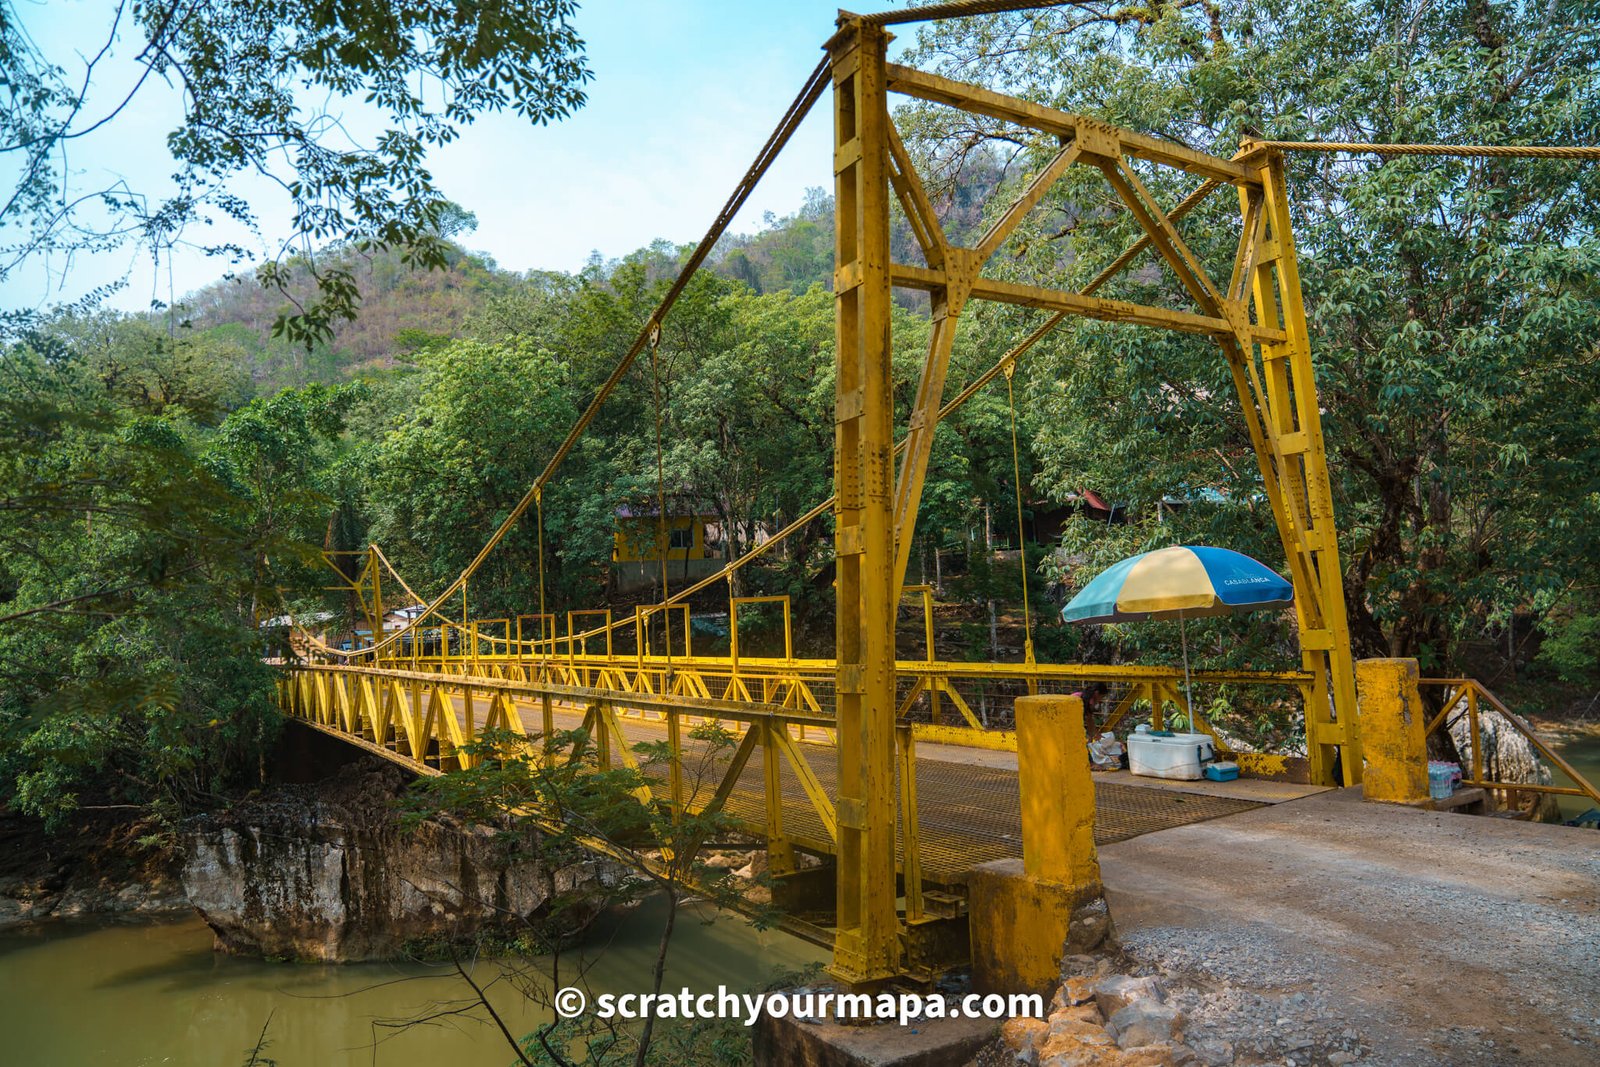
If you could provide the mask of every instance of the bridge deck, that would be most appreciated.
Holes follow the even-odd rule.
[[[1015,767],[984,765],[993,761],[958,762],[949,758],[962,750],[939,745],[940,759],[918,753],[917,786],[923,878],[943,884],[963,884],[971,868],[991,860],[1021,856],[1020,797]],[[1102,845],[1156,831],[1243,812],[1263,806],[1257,801],[1096,779],[1096,842]],[[784,761],[780,774],[783,798],[782,822],[785,835],[797,845],[824,853],[833,851],[827,832],[808,799],[793,768]],[[727,803],[727,811],[758,833],[766,826],[765,800],[760,759],[752,756]],[[730,753],[699,750],[701,760],[686,752],[686,789],[693,797],[697,780],[701,797],[708,796],[722,778]],[[807,762],[828,795],[836,795],[836,753],[829,744],[804,745]],[[651,718],[621,717],[621,723],[630,743],[665,738],[665,725]],[[580,709],[556,707],[557,728],[574,729],[583,721]],[[531,733],[542,728],[537,706],[518,704],[525,726]]]

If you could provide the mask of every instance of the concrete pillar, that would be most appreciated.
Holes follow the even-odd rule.
[[[1416,659],[1364,659],[1355,664],[1365,766],[1363,780],[1366,800],[1410,804],[1428,798],[1428,786],[1425,715],[1418,689],[1418,665]]]
[[[991,862],[975,868],[969,877],[968,892],[974,988],[981,992],[1050,992],[1058,984],[1062,955],[1095,950],[1111,935],[1094,839],[1094,788],[1089,764],[1081,698],[1055,695],[1019,697],[1015,705],[1024,859]]]
[[[1024,872],[1031,877],[1067,885],[1100,885],[1100,874],[1094,838],[1094,788],[1088,755],[1081,697],[1052,695],[1019,697],[1015,703]]]

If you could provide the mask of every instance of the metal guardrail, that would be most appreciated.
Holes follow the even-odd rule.
[[[761,703],[832,718],[835,713],[836,662],[827,658],[796,658],[789,596],[729,597],[726,655],[699,654],[689,603],[638,607],[628,616],[601,609],[538,614],[454,622],[442,618],[417,641],[399,643],[369,657],[367,666],[615,691]],[[933,588],[909,585],[907,594],[920,609],[925,657],[896,661],[896,722],[909,723],[919,741],[1015,751],[1013,703],[1019,696],[1101,689],[1097,729],[1113,730],[1146,717],[1159,730],[1174,716],[1211,737],[1220,753],[1260,761],[1258,771],[1281,774],[1283,755],[1240,752],[1220,735],[1201,708],[1190,708],[1181,669],[1163,666],[950,661],[937,658]],[[1256,712],[1278,710],[1296,716],[1312,704],[1313,676],[1303,670],[1282,671],[1194,671],[1193,683],[1200,688],[1226,686]],[[783,656],[750,654],[745,609],[757,606],[776,611],[779,624],[767,636],[781,632]]]
[[[753,754],[760,748],[759,774],[762,814],[745,829],[766,839],[770,870],[779,875],[795,871],[794,846],[831,853],[838,838],[838,818],[833,801],[798,741],[809,731],[812,744],[832,743],[833,718],[806,710],[672,693],[618,690],[523,679],[496,678],[435,672],[324,665],[289,666],[279,684],[279,706],[285,714],[349,738],[397,762],[440,771],[471,768],[484,758],[472,751],[473,742],[492,730],[505,731],[534,743],[558,736],[557,713],[582,713],[581,729],[591,737],[596,765],[641,768],[618,716],[627,712],[653,721],[664,732],[669,754],[664,779],[639,789],[640,802],[696,812],[722,810],[740,788]],[[917,810],[914,800],[901,805],[902,874],[905,879],[908,917],[920,919],[923,900]],[[897,776],[915,797],[915,741],[908,726],[896,731]],[[711,754],[691,736],[695,724],[717,722],[739,739],[730,753]],[[797,783],[810,808],[796,827],[785,826],[785,782]],[[537,706],[539,726],[531,736],[518,704]]]
[[[948,662],[933,660],[904,660],[897,662],[897,722],[910,723],[920,741],[1014,750],[1013,705],[1018,696],[1073,692],[1099,685],[1104,690],[1099,729],[1113,729],[1146,716],[1160,730],[1173,714],[1213,737],[1220,752],[1235,752],[1200,709],[1188,706],[1182,670],[1160,666],[1126,665]],[[480,655],[424,656],[379,665],[447,675],[594,688],[624,693],[678,695],[694,698],[757,702],[830,718],[834,713],[836,670],[833,660],[623,653],[608,655],[572,652],[562,655]],[[1227,686],[1238,692],[1266,693],[1262,703],[1303,708],[1311,697],[1312,676],[1300,671],[1195,671],[1192,679],[1196,688]]]
[[[1478,681],[1468,678],[1419,679],[1419,686],[1445,689],[1441,709],[1427,726],[1426,735],[1431,735],[1463,714],[1467,717],[1470,752],[1470,777],[1463,775],[1463,784],[1481,788],[1586,797],[1600,807],[1600,790],[1548,745],[1525,719],[1513,711]],[[1483,717],[1487,714],[1496,714],[1527,739],[1534,748],[1545,760],[1574,783],[1569,787],[1535,783],[1499,781],[1486,778],[1483,730]]]

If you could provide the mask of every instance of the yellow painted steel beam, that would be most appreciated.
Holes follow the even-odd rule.
[[[908,423],[894,495],[894,557],[892,561],[891,594],[897,603],[914,542],[914,531],[960,315],[981,263],[971,251],[947,246],[945,250],[945,269],[933,272],[938,280],[928,290],[932,306],[932,327],[927,351]]]
[[[1249,257],[1255,322],[1282,329],[1288,338],[1281,344],[1260,344],[1262,393],[1241,392],[1241,402],[1254,411],[1258,403],[1265,440],[1256,439],[1258,455],[1294,580],[1304,669],[1314,676],[1305,710],[1308,752],[1314,783],[1354,785],[1361,781],[1363,763],[1355,677],[1330,480],[1281,154],[1267,152],[1246,161],[1256,169],[1262,197],[1258,249]],[[1251,211],[1249,191],[1241,191],[1241,211],[1248,223]]]
[[[911,723],[911,727],[916,738],[925,743],[938,744],[998,751],[1017,751],[1017,740],[1015,732],[1010,730],[997,730],[941,724],[921,723]]]
[[[924,916],[924,891],[921,862],[920,825],[916,785],[916,762],[914,733],[908,724],[896,726],[902,849],[903,861],[902,865],[905,902],[905,917],[908,924],[920,921]]]
[[[789,733],[786,725],[771,731],[775,746],[785,755],[830,837],[836,843],[839,835],[836,809],[803,753]]]
[[[976,86],[892,63],[887,70],[890,91],[951,106],[962,110],[1063,137],[1086,141],[1096,134],[1128,155],[1187,171],[1206,178],[1237,184],[1252,184],[1260,179],[1249,167],[1166,141]]]
[[[944,270],[949,244],[936,211],[891,118],[886,126],[891,160],[889,176],[893,188],[900,202],[929,267],[935,270]]]
[[[797,868],[793,844],[784,834],[783,805],[780,752],[776,738],[778,732],[786,733],[787,727],[766,723],[750,732],[759,734],[762,751],[762,774],[766,839],[769,870],[779,875],[793,873]]]
[[[971,298],[1061,312],[1102,321],[1169,329],[1179,332],[1215,337],[1232,335],[1235,326],[1226,318],[1079,294],[1075,292],[979,277],[972,282]],[[894,285],[931,292],[943,284],[941,276],[925,268],[896,262],[893,267]],[[1252,327],[1250,332],[1267,340],[1282,340],[1284,336],[1278,329]]]
[[[732,671],[737,674],[740,656],[738,626],[738,609],[742,606],[752,606],[764,604],[779,604],[782,609],[785,655],[784,662],[794,661],[791,600],[788,594],[757,596],[729,597],[729,610],[730,651],[728,659]]]
[[[1044,195],[1081,156],[1081,147],[1075,143],[1067,145],[1031,182],[970,250],[950,245],[935,215],[927,214],[922,223],[939,234],[936,243],[937,261],[930,260],[930,273],[939,280],[930,288],[932,328],[928,351],[909,418],[895,494],[894,524],[896,547],[892,587],[897,599],[905,577],[914,540],[915,527],[934,435],[940,417],[947,374],[960,316],[982,267]],[[921,216],[925,198],[919,198],[920,182],[889,124],[891,180],[899,173],[898,191],[903,185],[910,195],[901,195],[902,202]]]
[[[868,985],[894,978],[900,971],[900,943],[894,856],[894,622],[893,411],[890,324],[891,300],[888,197],[891,163],[885,54],[889,37],[882,29],[851,20],[828,44],[833,89],[836,258],[835,540],[837,617],[835,690],[838,745],[838,823],[836,936],[830,972],[851,985]]]

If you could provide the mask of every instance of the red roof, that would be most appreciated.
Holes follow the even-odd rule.
[[[1109,512],[1114,510],[1108,505],[1092,490],[1083,490],[1082,495],[1085,502],[1091,507],[1098,510]]]

